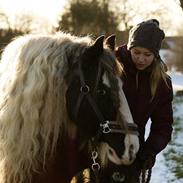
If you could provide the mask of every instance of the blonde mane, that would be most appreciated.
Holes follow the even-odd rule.
[[[5,49],[2,55],[0,66],[0,157],[0,183],[31,183],[34,174],[44,171],[47,167],[48,162],[53,159],[56,151],[57,145],[62,139],[63,135],[67,134],[68,136],[72,135],[73,124],[69,119],[66,108],[66,95],[68,80],[70,72],[71,64],[77,62],[89,47],[94,49],[98,41],[104,40],[101,37],[95,41],[88,37],[81,38],[62,33],[58,33],[54,35],[29,35],[18,38],[10,43]],[[110,83],[111,91],[114,102],[119,111],[119,115],[118,119],[119,124],[128,123],[134,123],[129,107],[122,88],[122,83],[120,76],[122,69],[120,63],[116,60],[114,55],[106,44],[104,44],[105,50],[100,58],[100,62],[105,71]],[[126,133],[124,141],[125,150],[123,156],[119,158],[111,156],[111,158],[116,164],[129,163],[135,158],[139,148],[138,134]],[[104,152],[108,152],[109,146]]]
[[[32,35],[23,36],[15,40],[8,45],[4,51],[1,59],[0,98],[0,183],[18,183],[31,182],[31,175],[32,171],[38,171],[40,166],[43,167],[47,158],[52,156],[60,134],[67,130],[70,123],[66,111],[65,102],[65,94],[67,87],[64,77],[68,70],[68,56],[70,55],[79,56],[85,47],[91,44],[91,39],[87,37],[81,38],[76,37],[66,34],[58,33],[60,34],[46,36]]]

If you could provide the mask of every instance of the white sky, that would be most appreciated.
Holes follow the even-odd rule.
[[[53,25],[56,21],[58,15],[62,10],[64,6],[68,1],[69,0],[0,0],[0,10],[2,10],[8,14],[8,15],[12,16],[16,14],[26,13],[29,12],[34,15],[34,14],[44,18],[48,20],[48,22],[53,23]]]
[[[35,13],[45,16],[49,18],[54,17],[63,7],[66,4],[67,0],[0,0],[0,8],[4,9],[6,12],[10,13],[14,13],[17,11],[25,10],[34,12]]]

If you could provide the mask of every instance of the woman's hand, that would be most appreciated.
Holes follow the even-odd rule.
[[[146,149],[143,149],[145,150],[140,153],[139,154],[139,158],[142,170],[143,169],[149,169],[153,167],[155,163],[156,159],[156,156],[154,152],[153,154],[153,152]]]

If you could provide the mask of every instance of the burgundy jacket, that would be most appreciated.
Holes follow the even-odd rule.
[[[163,79],[159,84],[154,98],[151,102],[150,78],[151,70],[151,66],[141,71],[136,69],[136,68],[132,61],[130,51],[128,51],[126,45],[122,45],[117,49],[116,54],[119,61],[123,64],[125,73],[124,76],[124,83],[123,87],[134,121],[138,126],[139,131],[140,135],[140,144],[141,148],[146,147],[151,150],[156,154],[163,150],[171,139],[173,118],[172,105],[173,93],[171,80],[170,78],[166,79],[169,86],[168,88]],[[149,118],[151,119],[152,123],[150,133],[146,141],[144,139],[145,130],[145,126]],[[138,81],[138,89],[136,85]]]
[[[69,183],[73,176],[74,176],[82,170],[83,170],[88,167],[88,163],[89,165],[91,164],[90,159],[91,159],[85,151],[80,151],[78,147],[78,143],[77,139],[73,139],[68,137],[69,136],[65,136],[61,138],[64,140],[62,141],[60,140],[57,146],[56,153],[53,159],[46,163],[46,167],[43,171],[42,169],[33,175],[31,182],[32,183]]]

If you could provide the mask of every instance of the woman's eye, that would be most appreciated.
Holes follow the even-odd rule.
[[[153,54],[145,54],[146,57],[149,57]]]
[[[106,90],[102,89],[101,90],[99,89],[96,91],[97,95],[105,95],[106,94]]]

